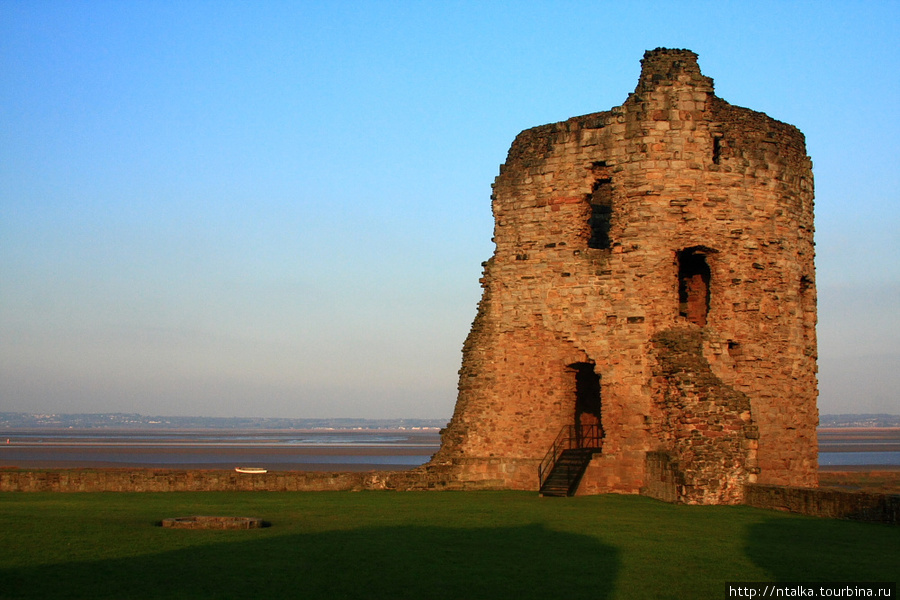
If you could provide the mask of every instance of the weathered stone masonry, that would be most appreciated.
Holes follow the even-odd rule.
[[[537,489],[537,466],[563,425],[599,422],[604,440],[580,485],[579,493],[639,492],[691,503],[739,503],[745,482],[805,486],[817,484],[816,301],[813,234],[813,178],[802,132],[763,114],[728,104],[714,95],[712,80],[701,74],[693,51],[659,49],[645,53],[639,84],[621,107],[523,131],[515,140],[493,186],[495,255],[484,265],[483,296],[463,353],[457,407],[429,469],[453,480],[492,482],[517,489]]]

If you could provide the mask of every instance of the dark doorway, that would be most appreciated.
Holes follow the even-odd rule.
[[[710,303],[710,269],[706,260],[706,252],[701,248],[689,248],[678,252],[679,308],[679,314],[700,327],[706,326]]]
[[[594,430],[593,435],[598,438],[602,437],[601,420],[601,378],[595,371],[593,363],[579,362],[568,365],[574,371],[575,379],[575,412],[574,419],[577,431],[581,431],[591,426]]]

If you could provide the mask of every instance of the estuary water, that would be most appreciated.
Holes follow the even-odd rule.
[[[111,468],[233,469],[239,466],[261,467],[270,470],[347,471],[410,469],[426,463],[438,449],[440,442],[438,430],[425,428],[397,430],[195,430],[148,431],[144,430],[0,430],[0,467],[41,468]],[[819,430],[819,462],[822,469],[835,470],[846,468],[900,469],[900,429],[835,429]]]
[[[843,467],[882,469],[900,470],[900,428],[823,428],[818,431],[820,469],[839,470]]]

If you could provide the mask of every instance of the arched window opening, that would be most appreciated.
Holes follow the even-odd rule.
[[[706,252],[701,248],[689,248],[678,252],[679,308],[679,314],[700,327],[706,326],[710,303],[710,269],[706,260]]]
[[[800,279],[800,286],[799,284],[801,317],[805,326],[804,331],[804,339],[810,341],[814,331],[816,320],[816,308],[815,283],[812,277],[808,275],[803,275]]]
[[[714,135],[713,138],[712,159],[714,164],[720,164],[721,159],[722,147],[722,135]]]
[[[588,248],[603,249],[611,248],[610,232],[612,213],[612,182],[611,178],[598,179],[593,186],[591,194],[588,198],[591,208],[591,212],[588,222],[591,234],[588,244]]]

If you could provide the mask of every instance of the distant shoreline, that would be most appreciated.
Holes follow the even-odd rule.
[[[0,429],[61,429],[144,430],[226,430],[230,431],[249,430],[292,431],[317,430],[409,430],[421,429],[438,430],[447,426],[449,418],[323,418],[237,417],[165,416],[154,416],[131,413],[75,413],[71,414],[11,412],[0,412]],[[822,414],[820,418],[819,430],[884,429],[900,428],[900,415],[882,414]]]
[[[294,418],[246,417],[159,416],[155,416],[127,413],[66,414],[42,413],[0,412],[0,429],[49,429],[154,430],[229,430],[268,430],[279,431],[318,430],[429,429],[440,429],[446,426],[448,419],[400,418],[369,419],[365,418]]]

